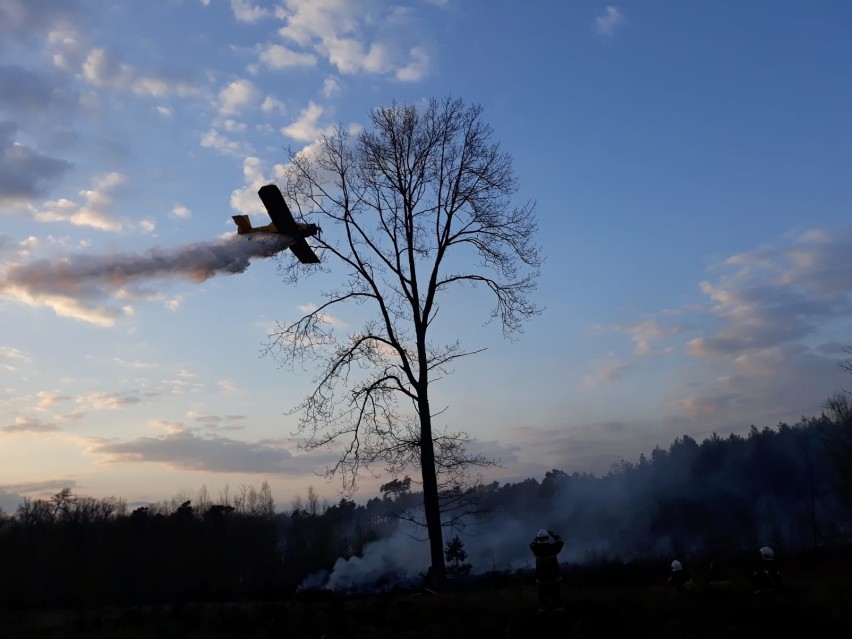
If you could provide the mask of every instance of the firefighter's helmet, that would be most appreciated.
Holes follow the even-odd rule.
[[[762,559],[767,561],[774,560],[774,552],[772,548],[767,546],[763,546],[765,547],[760,548],[760,555]]]
[[[671,570],[672,572],[676,572],[681,571],[683,568],[681,561],[675,560],[671,562]]]

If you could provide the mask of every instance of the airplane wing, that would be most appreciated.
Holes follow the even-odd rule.
[[[258,194],[267,210],[270,217],[278,232],[287,235],[296,235],[296,223],[277,185],[270,184],[264,186],[259,189]]]
[[[308,244],[304,238],[300,238],[293,243],[289,247],[299,260],[303,263],[319,263],[320,260]]]

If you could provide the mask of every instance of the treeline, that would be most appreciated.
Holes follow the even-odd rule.
[[[723,555],[768,544],[783,552],[811,549],[849,542],[852,532],[849,469],[852,465],[852,410],[769,428],[752,428],[747,435],[713,436],[700,443],[688,436],[679,437],[666,449],[658,447],[635,462],[623,462],[603,476],[552,470],[540,480],[480,485],[472,492],[479,504],[462,536],[474,572],[520,568],[529,564],[527,542],[541,526],[557,530],[567,539],[564,560],[577,561],[672,556],[697,558]],[[344,499],[333,505],[322,504],[312,489],[283,513],[277,510],[268,484],[212,499],[204,489],[190,499],[188,495],[131,510],[122,499],[78,496],[66,489],[46,500],[26,499],[13,515],[0,515],[0,606],[14,607],[159,603],[166,602],[277,598],[297,589],[309,575],[332,570],[338,557],[364,556],[369,543],[394,536],[406,514],[415,511],[422,501],[406,477],[381,486],[381,495],[361,504]],[[448,531],[447,540],[459,531]]]
[[[521,523],[528,534],[542,525],[559,531],[569,541],[565,549],[571,561],[628,560],[643,557],[720,557],[766,545],[795,552],[847,543],[852,539],[852,501],[847,476],[852,465],[852,422],[824,416],[803,419],[794,425],[780,424],[775,428],[752,429],[745,435],[711,436],[700,443],[688,436],[676,438],[667,449],[658,447],[635,462],[623,461],[602,477],[553,469],[540,481],[529,479],[515,484],[481,486],[481,504],[500,525],[482,526],[487,548],[479,540],[471,539],[479,554],[516,542],[502,539],[512,523]],[[513,552],[505,547],[498,555],[512,556]],[[521,559],[528,555],[522,547],[516,556]]]
[[[129,509],[123,500],[113,497],[101,499],[75,495],[67,488],[48,499],[25,499],[11,517],[0,512],[0,565],[4,568],[0,585],[0,607],[81,606],[180,602],[201,600],[267,599],[294,591],[307,575],[319,569],[330,569],[338,557],[361,554],[366,544],[392,533],[402,508],[408,508],[416,498],[407,490],[409,482],[392,482],[384,487],[384,495],[363,505],[344,499],[333,505],[321,503],[311,488],[304,503],[298,498],[288,512],[277,512],[269,485],[265,481],[260,489],[243,486],[236,496],[225,493],[214,501],[203,488],[192,500],[185,494],[157,504]]]

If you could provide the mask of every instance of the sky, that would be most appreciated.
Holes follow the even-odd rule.
[[[850,78],[852,5],[775,0],[621,3],[481,0],[153,0],[143,3],[72,0],[0,0],[0,507],[10,512],[23,497],[45,497],[67,486],[81,495],[122,497],[131,502],[159,501],[206,487],[211,495],[268,481],[281,508],[309,487],[334,502],[340,485],[317,476],[334,454],[300,450],[292,410],[312,386],[309,371],[285,369],[263,351],[273,326],[318,303],[335,272],[286,286],[277,270],[290,252],[265,260],[255,243],[236,237],[231,215],[248,214],[256,225],[268,223],[256,190],[277,178],[290,150],[305,148],[336,123],[355,130],[367,126],[370,110],[394,101],[419,105],[451,95],[480,106],[502,149],[513,157],[521,201],[535,200],[544,265],[534,301],[546,310],[511,341],[487,323],[489,299],[483,291],[448,297],[438,336],[485,352],[458,362],[453,375],[432,387],[441,425],[471,433],[476,451],[502,460],[483,477],[504,482],[539,476],[549,469],[600,473],[682,435],[728,434],[818,414],[827,396],[852,384],[838,364],[852,340],[852,89]],[[366,478],[356,499],[370,498],[387,477]],[[339,318],[341,330],[358,328],[355,316]]]

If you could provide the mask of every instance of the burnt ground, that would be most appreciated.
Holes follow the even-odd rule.
[[[279,601],[195,602],[172,605],[93,608],[86,610],[0,610],[0,635],[1,639],[96,638],[141,639],[244,638],[446,638],[473,639],[481,637],[553,639],[557,637],[586,638],[621,637],[690,638],[785,637],[799,635],[821,639],[852,636],[852,577],[848,566],[828,561],[812,565],[805,563],[785,570],[785,589],[771,596],[754,597],[748,586],[745,570],[730,573],[734,579],[731,591],[711,595],[700,592],[680,596],[665,589],[665,574],[639,567],[624,566],[566,569],[563,591],[567,605],[564,614],[538,614],[536,589],[530,575],[490,575],[463,587],[433,595],[429,591],[355,595],[320,592],[296,594]]]

